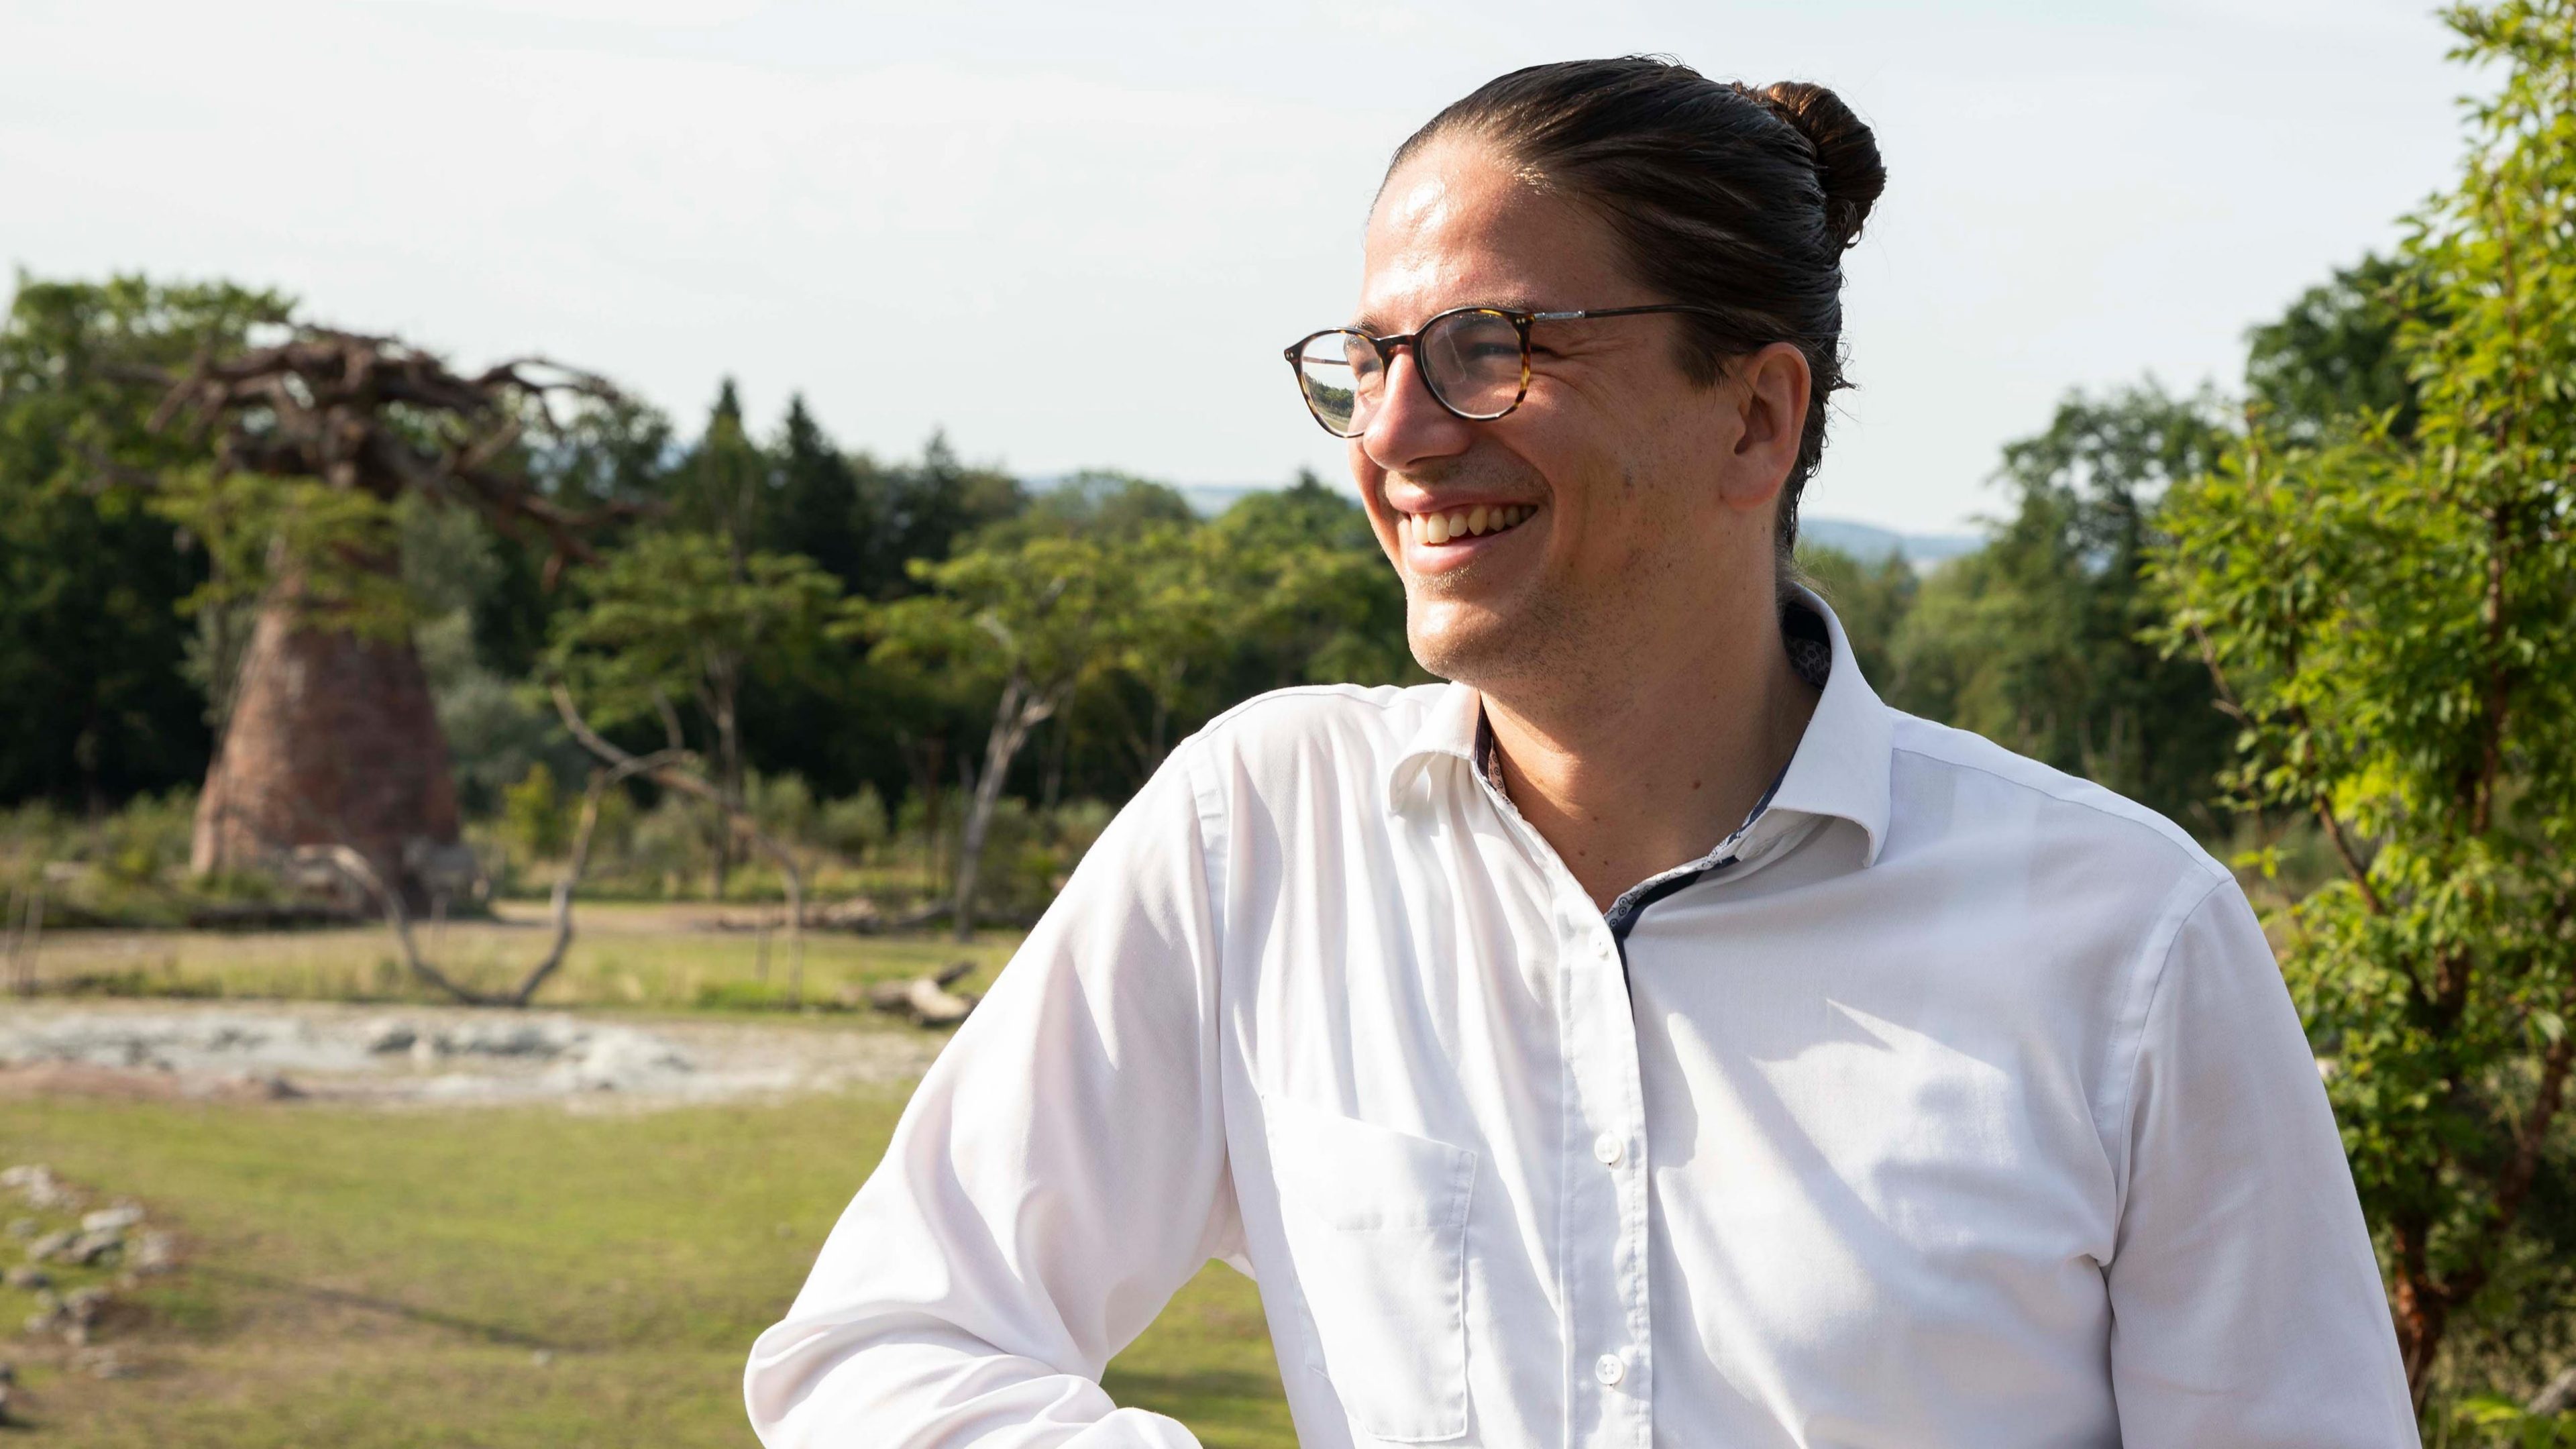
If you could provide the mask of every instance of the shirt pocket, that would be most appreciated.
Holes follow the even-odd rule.
[[[1462,1437],[1468,1429],[1464,1295],[1466,1226],[1477,1155],[1471,1150],[1337,1115],[1283,1098],[1264,1098],[1265,1128],[1287,1242],[1312,1329],[1310,1363],[1326,1375],[1354,1427],[1383,1441],[1434,1442]]]

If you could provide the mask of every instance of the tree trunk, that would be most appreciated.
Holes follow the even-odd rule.
[[[300,847],[346,845],[363,855],[416,912],[473,878],[473,861],[460,844],[458,811],[447,750],[420,661],[409,637],[389,642],[305,622],[305,589],[291,574],[263,602],[235,689],[231,715],[201,795],[192,838],[191,867],[198,873],[279,863]]]
[[[1031,731],[1054,712],[1055,702],[1048,692],[1030,689],[1016,670],[1007,682],[995,715],[982,772],[974,783],[973,795],[960,840],[953,907],[954,937],[959,943],[972,940],[973,899],[979,873],[980,858],[1008,769]]]

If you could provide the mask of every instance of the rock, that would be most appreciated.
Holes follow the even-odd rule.
[[[179,1265],[175,1237],[164,1230],[142,1233],[134,1245],[130,1257],[130,1269],[138,1274],[151,1275],[173,1271]]]
[[[145,1214],[141,1206],[128,1202],[123,1202],[109,1208],[91,1212],[81,1217],[80,1226],[84,1232],[118,1231],[138,1225],[144,1220]]]
[[[68,1210],[79,1206],[80,1194],[68,1184],[63,1182],[44,1164],[21,1164],[0,1170],[0,1189],[13,1190],[31,1206],[39,1210]]]
[[[26,1257],[29,1262],[38,1263],[50,1260],[70,1245],[80,1235],[72,1230],[61,1230],[40,1236],[29,1243],[26,1249]]]
[[[694,1069],[689,1059],[666,1041],[646,1033],[623,1029],[608,1029],[589,1039],[571,1058],[548,1072],[548,1081],[580,1091],[632,1090]]]
[[[23,1290],[33,1290],[49,1288],[52,1284],[52,1276],[42,1269],[31,1265],[17,1265],[9,1268],[0,1278],[8,1287]]]
[[[419,1039],[419,1030],[410,1022],[399,1020],[387,1020],[371,1024],[364,1032],[363,1039],[364,1049],[373,1055],[411,1050]]]
[[[124,1243],[124,1235],[121,1229],[82,1232],[55,1254],[57,1261],[84,1266],[103,1262],[121,1253]]]

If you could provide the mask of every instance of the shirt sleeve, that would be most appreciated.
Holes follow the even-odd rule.
[[[909,1099],[884,1158],[838,1221],[786,1317],[753,1343],[743,1386],[753,1428],[771,1449],[1197,1449],[1196,1439],[1174,1419],[1113,1405],[1097,1381],[1107,1362],[1146,1328],[1173,1292],[1211,1257],[1241,1255],[1219,1098],[1215,1014],[1216,950],[1199,808],[1183,748],[1116,818]]]
[[[2222,880],[2183,919],[2154,984],[2135,1060],[2128,1114],[2128,1171],[2115,1253],[2106,1273],[2112,1312],[2111,1369],[2124,1449],[2393,1449],[2418,1445],[2415,1417],[2376,1260],[2314,1056],[2263,932],[2238,886]]]

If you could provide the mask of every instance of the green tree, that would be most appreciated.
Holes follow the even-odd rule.
[[[602,729],[644,721],[660,721],[669,748],[688,744],[679,709],[686,704],[697,714],[723,807],[730,813],[745,808],[746,760],[738,705],[749,677],[818,639],[839,591],[837,583],[802,556],[759,552],[738,556],[727,542],[701,531],[643,533],[579,577],[580,606],[557,616],[549,662]],[[732,821],[717,821],[717,894],[731,860]]]
[[[1063,709],[1078,687],[1114,663],[1134,622],[1137,580],[1115,550],[1094,539],[1043,534],[1010,544],[973,548],[945,561],[916,560],[912,569],[924,592],[883,605],[854,604],[843,631],[872,639],[871,660],[945,680],[953,690],[993,700],[980,770],[970,770],[971,799],[960,839],[951,910],[958,940],[971,939],[981,857],[1010,768],[1036,727]]]
[[[1806,582],[1827,600],[1842,624],[1861,674],[1886,696],[1899,690],[1894,651],[1899,630],[1914,606],[1921,582],[1909,561],[1895,553],[1869,564],[1830,546],[1801,543],[1795,561]]]
[[[2328,282],[2306,290],[2279,319],[2251,329],[2245,379],[2248,398],[2273,436],[2290,443],[2315,444],[2330,431],[2366,415],[2389,414],[2389,431],[2401,440],[2414,434],[2418,406],[2416,389],[2397,352],[2397,335],[2403,315],[2423,312],[2427,302],[2399,260],[2370,254],[2353,268],[2336,270]]]
[[[2140,636],[2161,618],[2139,574],[2157,529],[2156,507],[2169,487],[2210,467],[2230,437],[2211,396],[2173,397],[2151,382],[2096,398],[2072,394],[2060,404],[2047,431],[2006,445],[1999,477],[2017,506],[1982,550],[1949,562],[1927,582],[1898,632],[1889,695],[1899,706],[1979,733],[2056,767],[2086,776],[2201,830],[2215,827],[2211,779],[2225,759],[2229,732],[2206,672],[2195,661],[2166,659]]]
[[[254,328],[283,321],[292,304],[279,294],[221,283],[168,285],[128,275],[97,284],[40,281],[20,275],[0,335],[0,700],[0,802],[39,797],[96,811],[137,792],[161,790],[203,778],[212,741],[205,688],[215,656],[236,655],[248,631],[243,611],[205,612],[192,607],[209,581],[209,550],[140,490],[100,487],[110,464],[157,478],[204,472],[214,460],[211,445],[157,433],[147,425],[158,395],[134,385],[126,373],[137,365],[179,370],[201,351],[237,349]]]
[[[2399,327],[2394,350],[2421,410],[2409,436],[2383,411],[2301,438],[2257,430],[2213,474],[2176,490],[2154,572],[2174,603],[2167,644],[2214,665],[2243,724],[2244,753],[2228,779],[2242,804],[2314,816],[2348,871],[2290,912],[2284,969],[2324,1064],[2362,1200],[2385,1252],[2400,1342],[2421,1408],[2451,1330],[2548,1229],[2535,1205],[2566,1196],[2567,1138],[2557,1124],[2576,1043],[2576,688],[2576,534],[2569,529],[2569,474],[2576,454],[2576,0],[2506,0],[2445,11],[2463,58],[2503,78],[2495,97],[2468,105],[2469,142],[2459,182],[2416,217],[2399,261],[2428,303]]]
[[[771,458],[777,493],[764,545],[773,551],[804,554],[837,579],[846,591],[864,591],[863,564],[873,523],[862,503],[858,471],[813,419],[801,394],[793,395]]]

